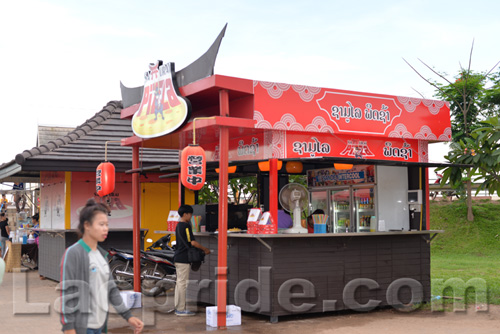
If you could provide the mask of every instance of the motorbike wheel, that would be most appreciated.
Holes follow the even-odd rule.
[[[119,260],[114,260],[108,265],[110,266],[110,270],[115,281],[117,287],[121,290],[128,290],[133,288],[133,278],[125,277],[121,276],[116,273],[116,271],[124,271],[129,272],[133,274],[133,268],[129,263],[128,268],[126,262]]]
[[[168,273],[161,267],[157,266],[155,270],[155,265],[146,264],[141,270],[141,275],[148,275],[158,277],[159,279],[143,279],[141,283],[141,289],[144,294],[150,296],[155,296],[164,291],[156,287],[156,285],[160,278],[163,278]]]

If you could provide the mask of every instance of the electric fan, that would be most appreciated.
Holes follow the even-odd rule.
[[[305,187],[297,183],[291,183],[284,186],[281,190],[279,194],[279,201],[282,207],[287,211],[293,213],[293,228],[283,230],[284,233],[307,233],[307,229],[301,226],[301,211],[307,209],[309,202],[309,193]]]

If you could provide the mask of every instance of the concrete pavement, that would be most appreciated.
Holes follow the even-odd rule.
[[[380,310],[367,313],[347,312],[284,317],[276,324],[271,324],[268,317],[246,314],[242,315],[242,326],[228,327],[225,333],[285,333],[290,334],[301,333],[320,334],[324,333],[367,334],[395,333],[416,334],[425,333],[484,334],[497,333],[500,326],[500,307],[491,304],[488,312],[443,312],[419,311],[407,314],[391,309]],[[0,289],[0,333],[30,333],[35,334],[60,333],[61,328],[58,317],[56,300],[58,296],[56,289],[57,283],[50,280],[40,280],[37,270],[24,273],[6,273]],[[201,333],[222,331],[205,325],[205,309],[199,306],[195,317],[176,317],[172,312],[173,295],[169,295],[161,297],[144,299],[144,307],[133,311],[135,315],[141,318],[148,324],[143,333]],[[109,323],[110,333],[132,333],[132,330],[124,320],[117,315],[111,315]],[[191,310],[196,309],[196,305],[190,305]]]

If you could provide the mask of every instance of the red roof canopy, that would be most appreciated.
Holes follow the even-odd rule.
[[[218,132],[220,125],[229,127],[230,135],[229,160],[261,160],[273,157],[284,159],[307,157],[346,157],[423,162],[427,161],[427,142],[451,140],[451,129],[449,103],[440,101],[295,85],[255,81],[218,75],[213,75],[180,88],[181,94],[190,100],[193,112],[191,118],[208,117],[214,118],[196,120],[196,141],[206,149],[208,161],[218,161]],[[179,131],[161,137],[144,139],[135,136],[122,140],[123,145],[139,145],[143,147],[181,149],[192,142],[193,125],[191,121]],[[227,90],[229,94],[229,117],[221,117],[219,109],[219,90]],[[137,111],[138,105],[122,110],[122,118],[130,118]]]

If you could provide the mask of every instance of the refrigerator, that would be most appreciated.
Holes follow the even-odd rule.
[[[322,209],[329,217],[327,232],[334,233],[365,232],[376,232],[377,210],[375,185],[350,185],[321,190],[323,189],[315,189],[310,191],[310,202],[311,206],[310,211],[312,212],[317,209]]]

